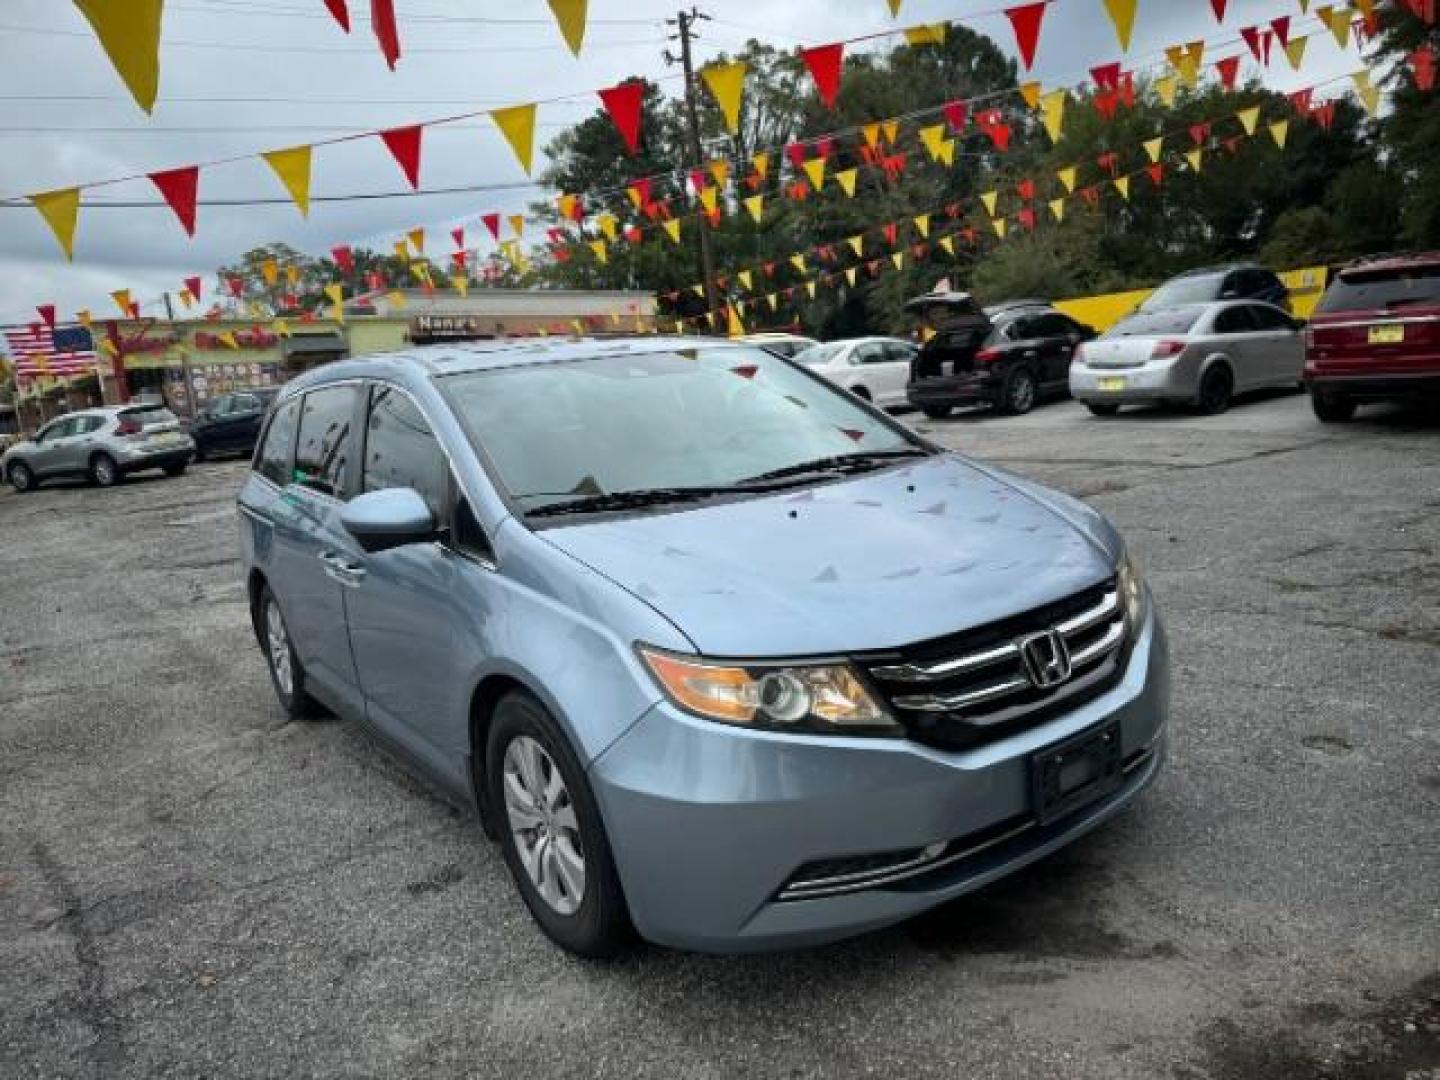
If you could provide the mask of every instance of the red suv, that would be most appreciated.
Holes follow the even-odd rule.
[[[1306,335],[1307,349],[1305,377],[1316,415],[1325,423],[1350,420],[1360,402],[1440,397],[1440,251],[1426,253],[1389,256],[1354,263],[1339,271],[1315,309]]]

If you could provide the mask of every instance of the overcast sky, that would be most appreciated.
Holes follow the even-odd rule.
[[[149,118],[129,99],[77,9],[62,0],[5,0],[0,7],[0,194],[6,197],[300,144],[351,131],[365,131],[571,93],[587,94],[636,73],[656,78],[666,72],[660,56],[675,0],[590,0],[590,28],[582,57],[570,56],[542,0],[397,0],[403,55],[395,74],[385,68],[364,15],[366,0],[350,0],[354,32],[346,37],[317,0],[167,0],[163,39],[160,95]],[[45,224],[31,208],[0,208],[0,322],[33,321],[36,303],[55,302],[63,318],[83,307],[109,312],[109,291],[128,286],[152,314],[159,312],[159,295],[190,274],[206,274],[262,242],[281,240],[318,256],[337,243],[368,243],[383,250],[408,227],[427,227],[429,254],[442,258],[449,249],[448,229],[488,211],[516,212],[537,196],[497,131],[483,118],[426,130],[421,187],[512,185],[508,190],[314,205],[308,222],[290,204],[256,207],[200,206],[196,239],[188,240],[168,208],[81,209],[74,264],[66,264]],[[906,0],[896,23],[883,0],[711,0],[698,59],[739,48],[751,36],[785,48],[856,36],[888,26],[961,18],[1014,54],[1014,37],[1004,15],[966,15],[998,8],[996,0]],[[1129,58],[1148,64],[1165,44],[1203,37],[1212,42],[1234,37],[1238,27],[1300,12],[1294,0],[1232,0],[1224,30],[1215,25],[1209,0],[1142,0]],[[1046,83],[1074,84],[1092,65],[1121,57],[1101,0],[1054,0],[1042,28],[1036,73]],[[406,183],[379,139],[364,139],[315,151],[313,195],[397,191]],[[200,199],[284,194],[270,168],[257,159],[202,170]],[[1359,67],[1355,51],[1343,55],[1328,34],[1318,30],[1299,76],[1278,58],[1266,78],[1276,89],[1289,89]],[[537,144],[596,107],[590,98],[542,107]],[[95,198],[149,200],[157,196],[148,180],[104,188]]]

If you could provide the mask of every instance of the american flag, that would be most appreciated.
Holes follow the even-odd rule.
[[[5,335],[18,377],[29,378],[45,375],[68,376],[88,373],[94,369],[97,359],[90,332],[85,326],[62,326],[51,330],[45,323],[34,323],[23,329],[7,329]]]

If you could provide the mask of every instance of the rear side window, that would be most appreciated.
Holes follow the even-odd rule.
[[[1440,305],[1440,267],[1426,267],[1407,272],[1374,274],[1343,274],[1334,280],[1318,305],[1318,312],[1377,310],[1415,305]]]
[[[1213,331],[1217,334],[1240,334],[1254,331],[1256,327],[1251,315],[1251,307],[1247,305],[1241,305],[1223,309],[1216,314],[1213,323]]]
[[[414,403],[402,392],[386,385],[373,388],[366,432],[362,488],[366,492],[406,487],[416,490],[425,500],[437,522],[443,523],[448,519],[449,483],[448,461],[437,439]]]
[[[294,441],[299,403],[297,398],[286,403],[275,412],[257,456],[256,469],[260,474],[282,488],[291,481],[290,462]]]
[[[300,485],[333,497],[341,497],[345,492],[354,441],[352,429],[355,410],[355,390],[350,385],[311,390],[304,398],[295,453],[294,480]]]
[[[1250,308],[1253,318],[1260,329],[1266,331],[1287,329],[1293,329],[1293,324],[1290,318],[1282,311],[1273,307],[1262,305],[1255,305]]]

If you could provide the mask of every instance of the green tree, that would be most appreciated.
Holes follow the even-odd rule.
[[[1408,57],[1426,45],[1440,62],[1440,20],[1428,26],[1401,3],[1394,3],[1381,10],[1382,28],[1371,57],[1373,64],[1386,72],[1380,82],[1390,90],[1390,111],[1381,124],[1381,144],[1387,153],[1403,188],[1400,198],[1401,238],[1405,244],[1427,248],[1440,247],[1440,95],[1435,89],[1421,90],[1417,85]]]

